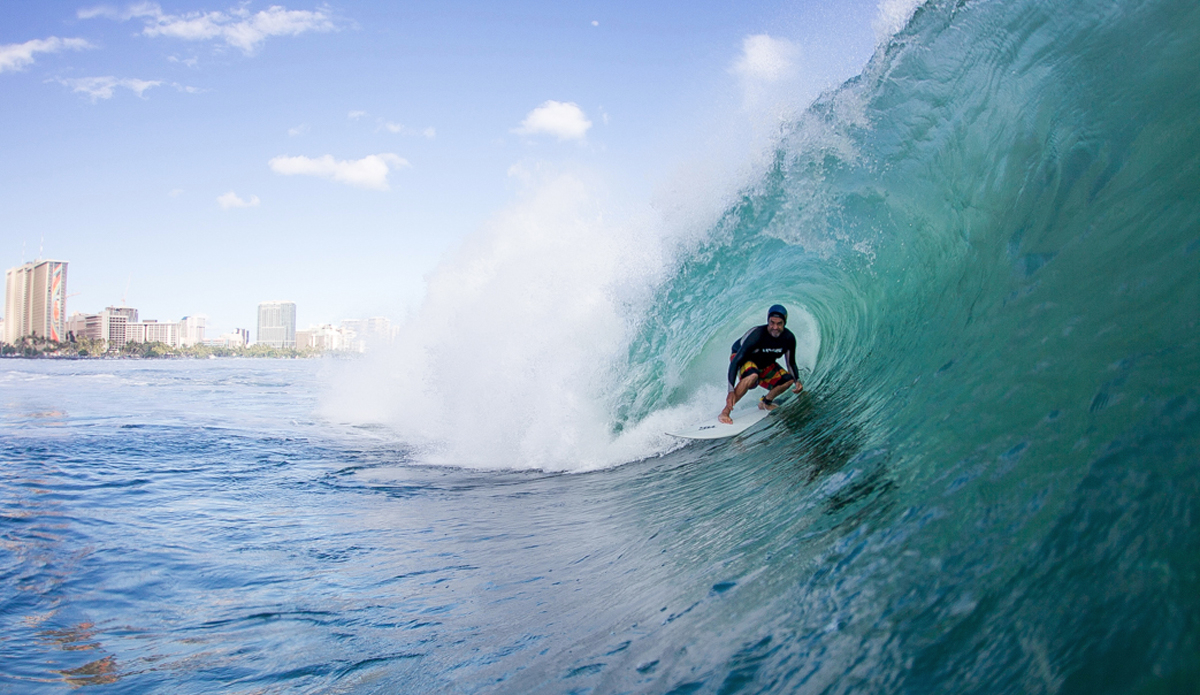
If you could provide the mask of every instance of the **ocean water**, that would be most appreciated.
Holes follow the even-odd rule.
[[[110,692],[379,693],[1187,693],[1200,691],[1200,97],[1200,4],[1179,1],[1050,3],[928,2],[880,50],[861,75],[823,97],[785,128],[764,172],[699,230],[615,229],[578,181],[558,179],[505,216],[431,279],[429,299],[397,350],[360,361],[0,361],[0,692],[40,693],[93,685]],[[806,392],[746,437],[686,445],[661,432],[719,407],[726,347],[774,301],[789,305],[800,342]],[[483,355],[460,351],[451,310],[467,301],[489,340]],[[472,390],[458,393],[437,382],[434,357],[472,365]],[[531,340],[557,340],[548,354],[528,355]]]

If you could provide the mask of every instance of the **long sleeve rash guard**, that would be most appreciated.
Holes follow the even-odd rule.
[[[786,369],[794,377],[798,377],[798,370],[794,360],[796,341],[794,334],[785,328],[778,338],[772,337],[764,324],[750,329],[741,339],[734,343],[731,351],[736,354],[728,370],[728,381],[731,386],[736,384],[737,375],[742,365],[748,361],[753,362],[761,369],[774,362],[781,356],[786,357]]]

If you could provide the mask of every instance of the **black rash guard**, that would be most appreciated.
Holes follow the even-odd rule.
[[[728,373],[728,379],[731,386],[735,385],[740,367],[747,362],[753,362],[761,370],[782,356],[786,357],[787,372],[794,378],[799,374],[794,359],[796,340],[793,333],[785,327],[778,338],[772,337],[768,331],[766,324],[752,328],[732,345],[731,351],[736,355],[731,361]]]

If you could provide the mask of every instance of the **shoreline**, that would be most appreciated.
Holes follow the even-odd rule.
[[[158,360],[196,360],[219,359],[313,359],[323,357],[327,355],[340,356],[335,353],[317,353],[315,354],[289,355],[255,354],[237,355],[154,355],[150,356],[136,355],[54,355],[38,354],[34,355],[12,354],[0,355],[0,360]]]
[[[302,359],[313,358],[336,353],[317,349],[278,348],[262,345],[238,347],[195,345],[184,347],[175,347],[162,343],[128,343],[117,350],[103,349],[103,344],[92,341],[63,342],[34,339],[16,344],[0,343],[0,359],[57,359],[61,360],[148,359],[203,359],[236,358],[259,359],[263,358]]]

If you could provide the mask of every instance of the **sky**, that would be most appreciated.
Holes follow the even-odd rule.
[[[574,171],[601,183],[623,207],[651,207],[663,191],[688,185],[698,170],[729,185],[786,113],[862,70],[900,0],[750,0],[746,2],[333,2],[199,0],[121,3],[0,0],[0,162],[0,264],[7,269],[38,257],[69,261],[67,312],[92,312],[123,303],[160,322],[205,314],[210,338],[237,327],[253,329],[259,301],[295,300],[299,327],[377,315],[400,321],[421,301],[426,277],[546,171]]]

